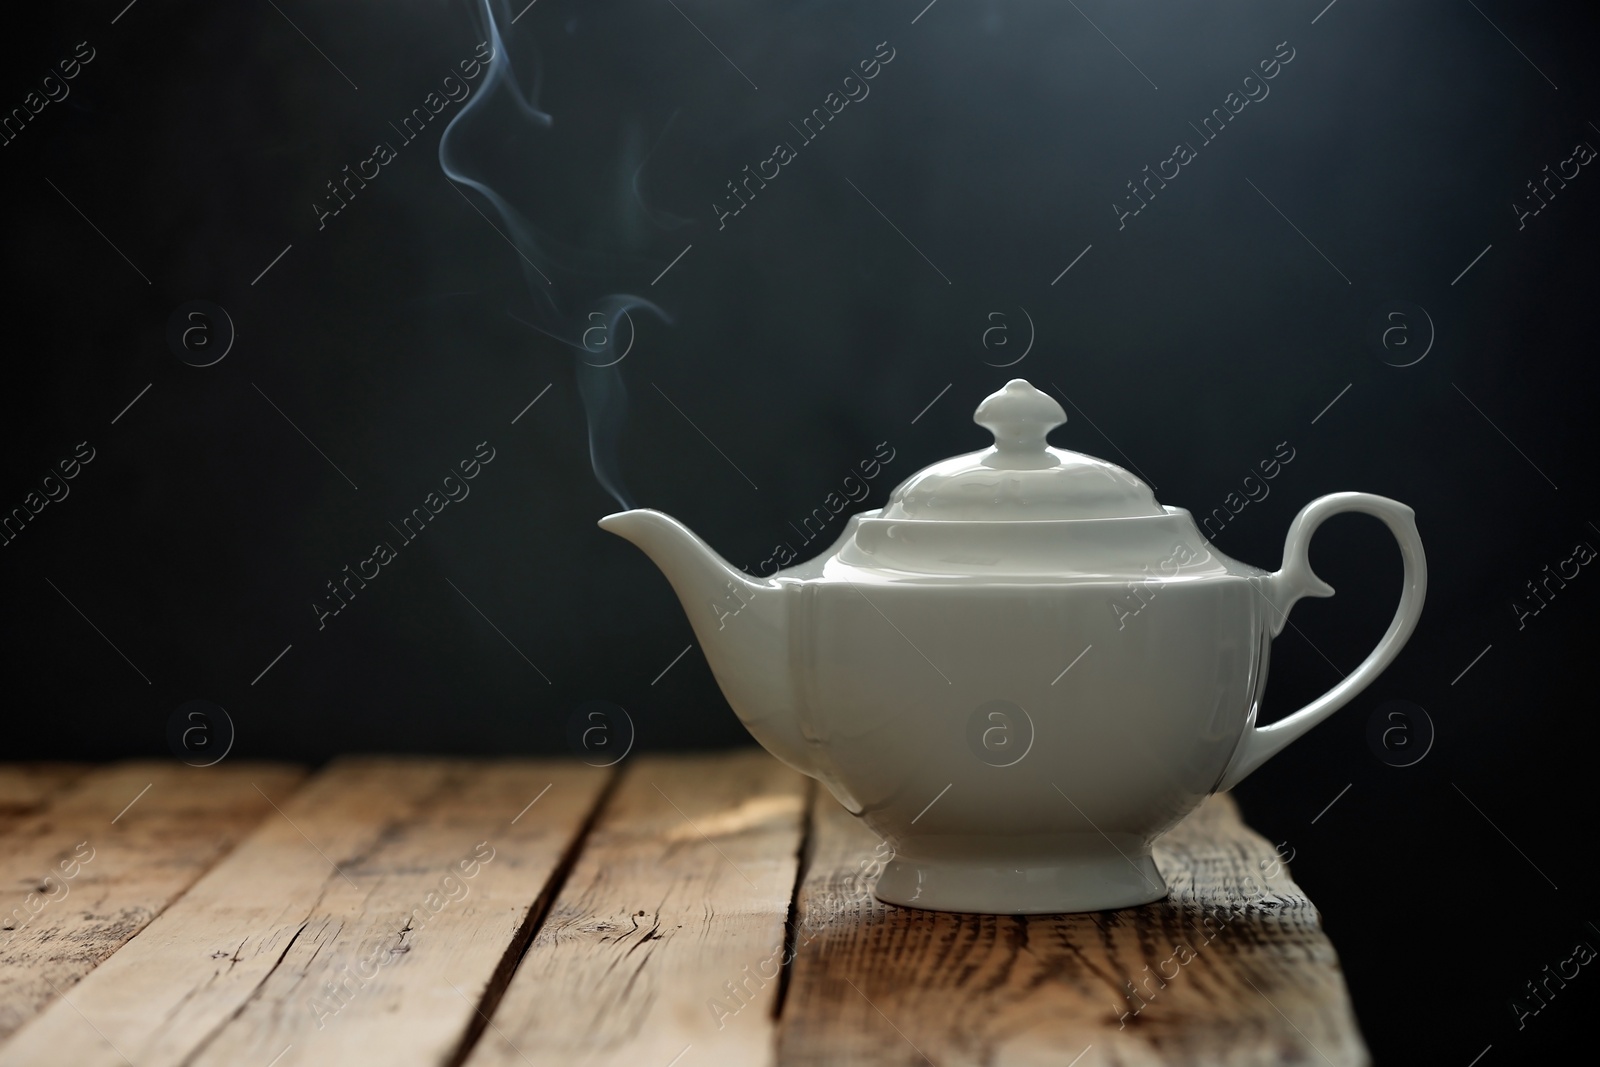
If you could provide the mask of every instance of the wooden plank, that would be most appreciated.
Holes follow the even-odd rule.
[[[336,762],[291,797],[274,796],[277,813],[135,939],[0,1048],[0,1064],[68,1063],[89,1067],[236,1064],[287,1067],[318,1063],[446,1063],[474,1019],[477,1004],[601,795],[611,773],[567,762],[365,759]]]
[[[51,797],[62,791],[91,769],[88,764],[54,763],[0,764],[0,834],[23,818],[42,809]]]
[[[11,1034],[133,937],[272,811],[251,782],[285,793],[305,775],[301,768],[235,762],[201,770],[173,762],[137,762],[109,766],[73,777],[69,770],[43,768],[32,780],[39,809],[0,831],[0,887],[5,913],[0,918],[0,1040]],[[10,796],[26,796],[28,783],[14,776]],[[65,777],[73,784],[51,794],[49,786]]]
[[[1231,797],[1215,797],[1156,845],[1155,859],[1173,890],[1167,901],[1123,911],[1057,916],[963,916],[880,905],[867,891],[880,842],[827,795],[820,797],[814,819],[814,859],[802,883],[792,979],[779,1026],[778,1059],[783,1065],[820,1063],[1033,1065],[1288,1064],[1348,1065],[1368,1062],[1334,950],[1320,927],[1318,914],[1264,839],[1243,825]]]
[[[773,1013],[780,985],[785,926],[797,871],[809,782],[759,750],[714,756],[634,759],[470,1058],[467,1067],[534,1067],[561,1064],[667,1067],[668,1063],[758,1065],[772,1062]],[[742,985],[741,999],[728,991]]]

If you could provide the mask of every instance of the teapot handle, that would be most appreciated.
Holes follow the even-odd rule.
[[[1276,638],[1287,622],[1287,613],[1302,596],[1331,597],[1335,591],[1312,572],[1307,554],[1314,531],[1331,515],[1351,511],[1369,514],[1383,521],[1398,541],[1404,565],[1402,594],[1395,615],[1379,643],[1354,671],[1316,700],[1283,719],[1261,728],[1249,723],[1229,766],[1214,791],[1231,789],[1261,765],[1359,694],[1392,662],[1414,630],[1421,613],[1427,585],[1426,560],[1411,508],[1397,501],[1368,493],[1342,492],[1314,499],[1294,518],[1287,535],[1282,566],[1277,572],[1252,579],[1270,607],[1269,634]]]

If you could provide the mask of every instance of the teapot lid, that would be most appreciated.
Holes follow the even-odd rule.
[[[984,399],[975,410],[974,421],[994,434],[994,446],[939,461],[913,474],[894,490],[879,516],[883,519],[973,521],[1094,519],[1166,516],[1167,512],[1156,500],[1148,485],[1123,468],[1088,455],[1048,446],[1047,433],[1068,421],[1064,410],[1053,398],[1019,377]]]

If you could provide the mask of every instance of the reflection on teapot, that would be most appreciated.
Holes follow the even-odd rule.
[[[1290,524],[1282,568],[1272,573],[1232,560],[1207,543],[1187,510],[1159,504],[1146,484],[1115,464],[1047,445],[1046,434],[1067,419],[1054,399],[1018,378],[981,402],[974,419],[994,434],[993,447],[937,462],[906,479],[881,509],[855,514],[829,552],[759,580],[731,567],[676,519],[646,508],[606,516],[599,524],[642,548],[672,582],[730,706],[760,744],[779,759],[818,780],[895,849],[874,891],[886,903],[962,912],[1053,913],[1124,907],[1161,899],[1168,891],[1151,857],[1151,843],[1213,792],[1228,789],[1363,690],[1393,660],[1416,626],[1426,589],[1426,563],[1410,507],[1380,496],[1342,492],[1312,500]],[[1271,645],[1296,600],[1334,593],[1309,568],[1311,535],[1328,517],[1350,510],[1384,521],[1399,542],[1405,570],[1399,608],[1376,649],[1332,690],[1271,726],[1256,727]]]

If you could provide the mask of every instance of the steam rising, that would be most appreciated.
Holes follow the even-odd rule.
[[[551,275],[562,273],[543,251],[541,236],[527,218],[491,185],[472,174],[479,170],[456,144],[458,127],[465,131],[483,123],[476,118],[492,97],[510,102],[519,118],[537,129],[550,129],[555,119],[537,105],[542,76],[535,62],[530,92],[518,82],[496,20],[493,0],[483,0],[483,13],[492,56],[480,89],[449,122],[439,142],[440,167],[448,178],[479,193],[494,208],[519,255],[519,263],[534,304],[536,321],[516,320],[579,351],[575,372],[586,413],[590,459],[596,478],[624,510],[635,506],[618,469],[618,443],[626,421],[627,393],[616,358],[593,347],[592,336],[602,336],[612,345],[620,338],[632,345],[634,325],[629,311],[648,310],[666,323],[672,320],[660,307],[641,297],[624,293],[559,298]],[[636,184],[641,160],[631,173],[630,186],[640,207]],[[580,290],[581,278],[576,283],[563,276],[563,284]],[[657,225],[671,222],[652,216]]]

